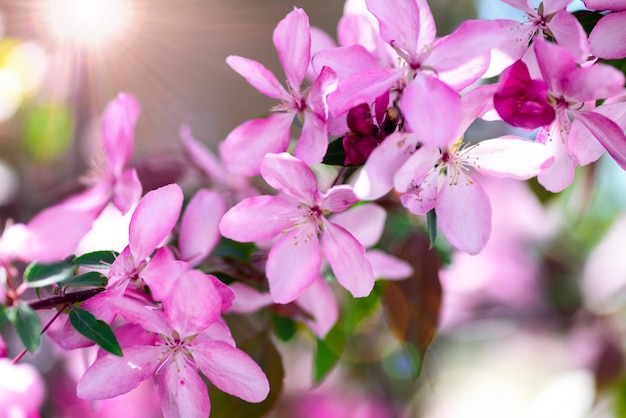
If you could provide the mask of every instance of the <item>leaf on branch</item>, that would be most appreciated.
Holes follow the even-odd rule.
[[[98,251],[87,253],[75,258],[73,262],[76,265],[96,269],[108,269],[115,260],[119,253],[112,251]]]
[[[71,278],[74,273],[74,266],[67,260],[50,264],[32,263],[28,265],[24,273],[24,279],[30,288],[40,288],[65,281]]]
[[[292,339],[295,334],[297,330],[297,326],[296,322],[292,319],[286,316],[272,314],[272,325],[275,333],[278,338],[282,341],[286,342]]]
[[[232,240],[222,237],[216,248],[213,250],[212,255],[216,256],[227,257],[233,258],[241,260],[248,261],[253,252],[256,250],[256,246],[252,243],[243,243]]]
[[[39,318],[35,311],[26,304],[20,303],[8,312],[8,317],[13,323],[20,338],[20,339],[29,352],[35,352],[39,347],[41,343],[41,338],[42,326]]]
[[[99,320],[91,313],[83,309],[77,308],[73,308],[69,315],[70,322],[75,329],[84,336],[94,342],[104,350],[117,356],[123,356],[122,350],[113,332],[110,327],[106,322]]]
[[[427,214],[427,221],[428,233],[430,244],[429,249],[432,249],[435,245],[437,234],[437,218],[436,214],[435,209],[431,209]]]
[[[64,286],[69,287],[78,287],[87,286],[102,287],[106,286],[108,281],[106,277],[102,274],[95,271],[91,271],[77,276],[64,283]]]
[[[339,361],[343,352],[346,342],[346,336],[342,326],[336,324],[329,332],[324,340],[318,339],[317,340],[316,350],[314,360],[313,380],[314,384],[318,384],[332,371]]]
[[[441,266],[441,261],[438,251],[429,249],[429,241],[424,235],[418,232],[414,232],[403,241],[395,251],[395,255],[410,262],[414,271],[413,277],[399,281],[391,281],[386,283],[384,298],[384,310],[386,319],[397,338],[406,345],[412,345],[421,358],[414,358],[416,364],[420,364],[422,359],[436,332],[441,308],[442,291],[438,273]],[[414,375],[415,379],[419,373],[418,369]],[[407,352],[412,352],[409,347]]]

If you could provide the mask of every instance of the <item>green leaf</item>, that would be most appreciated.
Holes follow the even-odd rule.
[[[9,318],[13,317],[12,321],[21,340],[25,347],[31,352],[37,351],[41,343],[41,336],[42,328],[40,320],[38,316],[32,308],[25,304],[17,304]]]
[[[349,298],[345,300],[345,307],[343,315],[343,321],[345,332],[350,335],[354,334],[359,324],[366,318],[375,311],[375,308],[379,305],[382,289],[385,285],[385,281],[379,281],[375,283],[373,291],[367,297],[359,298]]]
[[[74,264],[90,268],[97,269],[104,269],[109,268],[119,254],[114,251],[108,251],[97,251],[84,254],[74,259]]]
[[[30,288],[38,288],[47,286],[68,280],[74,275],[74,266],[68,261],[62,261],[57,263],[47,264],[32,263],[26,267],[24,274],[24,279]]]
[[[315,384],[319,384],[338,363],[345,346],[346,338],[344,331],[340,325],[336,325],[329,332],[324,340],[318,339],[317,342],[314,360],[313,380]]]
[[[0,329],[1,329],[10,324],[11,322],[10,318],[9,318],[7,310],[5,306],[4,305],[0,305]]]
[[[437,220],[435,209],[431,209],[427,214],[428,235],[430,242],[430,247],[428,248],[433,248],[435,245],[437,234],[437,224],[436,220]]]
[[[122,350],[113,332],[107,323],[98,319],[91,313],[83,309],[77,308],[73,308],[69,315],[70,322],[75,329],[87,338],[93,341],[104,350],[117,356],[123,356]]]
[[[222,238],[212,253],[214,255],[224,257],[229,257],[242,260],[248,260],[252,254],[256,249],[256,246],[252,243],[243,243],[232,240],[226,238]]]
[[[326,154],[323,159],[322,163],[327,165],[331,165],[346,166],[346,164],[344,163],[346,155],[345,151],[343,147],[343,143],[342,138],[339,138],[329,143],[329,145]]]
[[[272,323],[275,333],[280,340],[286,342],[292,339],[295,334],[297,329],[297,325],[295,321],[288,317],[280,315],[272,315]]]
[[[64,286],[69,287],[94,286],[97,287],[105,287],[108,281],[106,277],[102,273],[94,271],[91,271],[86,273],[79,275],[73,278],[64,284]]]

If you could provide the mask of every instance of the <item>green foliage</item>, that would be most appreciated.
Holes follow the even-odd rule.
[[[77,308],[73,308],[69,315],[70,322],[74,328],[84,336],[94,342],[104,350],[117,356],[123,356],[122,350],[113,332],[107,323],[98,319],[91,313],[83,309]]]
[[[322,160],[323,164],[329,165],[340,166],[346,166],[346,164],[344,163],[346,155],[343,145],[342,137],[330,142],[326,154]]]
[[[256,250],[256,246],[252,243],[243,243],[232,240],[222,237],[220,241],[217,246],[212,253],[214,256],[223,257],[227,257],[236,259],[241,260],[248,261],[253,252]]]
[[[96,269],[108,269],[115,260],[119,253],[112,251],[98,251],[87,253],[75,258],[72,262],[76,265]]]
[[[102,287],[106,286],[108,280],[101,272],[91,271],[83,274],[78,275],[64,283],[64,287],[76,287],[89,286]]]
[[[427,221],[428,235],[430,243],[431,250],[435,245],[437,234],[437,217],[435,209],[431,209],[427,214]]]
[[[49,264],[32,263],[28,265],[24,273],[24,279],[30,288],[39,288],[62,282],[70,279],[74,273],[74,267],[69,260]]]
[[[24,303],[21,303],[7,310],[7,316],[16,329],[17,333],[25,347],[31,352],[35,352],[39,347],[41,343],[41,336],[42,328],[40,320],[34,310]]]
[[[277,337],[282,341],[286,342],[292,339],[296,333],[297,329],[297,325],[295,321],[288,317],[280,315],[272,314],[272,326]]]
[[[339,361],[345,347],[346,341],[346,335],[341,324],[339,323],[330,330],[325,339],[317,339],[316,344],[316,350],[314,359],[313,378],[315,384],[318,384],[332,371]]]
[[[28,153],[33,159],[44,162],[52,161],[61,157],[69,147],[73,133],[74,127],[74,122],[72,113],[67,104],[59,103],[38,104],[29,110],[25,117],[24,125],[24,132],[26,149]]]

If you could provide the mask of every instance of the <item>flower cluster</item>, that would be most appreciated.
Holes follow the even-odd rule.
[[[548,191],[558,192],[570,186],[577,166],[591,164],[606,152],[626,170],[626,98],[623,73],[600,59],[624,58],[624,8],[612,1],[586,0],[589,9],[608,10],[588,37],[578,20],[566,10],[570,0],[547,0],[535,10],[527,0],[502,0],[526,13],[527,22],[468,20],[447,36],[439,37],[427,0],[349,0],[338,28],[339,45],[328,43],[329,36],[311,28],[306,12],[296,7],[275,27],[273,41],[286,78],[284,85],[263,64],[240,56],[229,56],[225,62],[263,94],[279,101],[267,117],[247,121],[233,130],[220,145],[218,157],[196,140],[187,126],[180,129],[181,142],[190,163],[211,187],[185,190],[175,183],[146,191],[130,163],[140,105],[131,95],[121,94],[104,110],[102,127],[103,159],[87,190],[42,211],[27,224],[7,224],[0,239],[0,301],[31,352],[37,349],[40,328],[26,326],[36,309],[57,308],[53,321],[69,312],[66,322],[48,332],[62,348],[73,349],[98,344],[103,350],[78,381],[77,394],[81,399],[98,400],[125,394],[153,376],[165,417],[207,417],[211,411],[206,383],[249,402],[262,402],[271,389],[264,370],[237,345],[222,314],[249,313],[268,307],[304,322],[322,340],[337,322],[340,308],[335,294],[343,288],[356,299],[370,295],[377,279],[398,280],[412,276],[412,265],[379,247],[389,207],[402,208],[412,215],[426,215],[432,240],[438,228],[454,249],[475,256],[489,243],[493,209],[482,181],[489,177],[525,180],[535,177]],[[131,215],[127,244],[119,253],[103,247],[78,257],[80,240],[109,207]],[[508,135],[471,142],[464,137],[476,119],[498,120],[536,135]],[[52,296],[29,304],[24,301],[26,289],[51,287]],[[293,120],[302,125],[298,136],[291,138]],[[33,263],[22,275],[17,267],[19,262]],[[499,74],[497,83],[486,81]]]

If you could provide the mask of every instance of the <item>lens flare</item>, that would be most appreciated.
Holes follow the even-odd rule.
[[[46,13],[52,33],[58,42],[74,44],[84,46],[100,46],[124,34],[124,31],[130,27],[132,15],[130,2],[126,0],[48,0]]]

